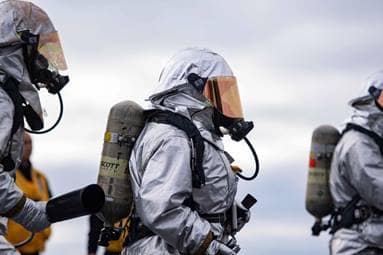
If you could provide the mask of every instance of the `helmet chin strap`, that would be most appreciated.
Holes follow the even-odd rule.
[[[39,131],[33,130],[26,128],[25,129],[28,133],[37,134],[43,134],[47,133],[51,131],[58,125],[62,118],[63,112],[63,102],[62,97],[60,93],[61,92],[57,92],[58,100],[59,98],[60,111],[59,115],[55,123],[49,128],[45,130]]]

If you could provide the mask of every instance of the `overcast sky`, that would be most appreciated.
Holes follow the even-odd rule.
[[[239,185],[239,200],[247,193],[253,194],[259,201],[252,211],[251,223],[237,236],[242,247],[241,254],[277,255],[284,254],[304,255],[311,254],[326,254],[329,236],[325,234],[319,238],[310,237],[310,229],[313,219],[305,210],[304,203],[309,148],[312,130],[320,124],[331,124],[338,127],[349,115],[347,101],[359,93],[363,82],[369,74],[382,68],[382,46],[383,2],[378,0],[321,0],[313,1],[241,0],[237,1],[219,0],[196,0],[192,1],[172,0],[146,0],[136,1],[124,0],[102,1],[96,0],[66,1],[38,0],[33,1],[47,11],[60,34],[67,60],[71,82],[63,91],[65,110],[61,125],[51,133],[34,138],[33,163],[47,173],[54,193],[58,194],[96,181],[108,111],[113,104],[123,100],[133,100],[140,103],[149,95],[155,85],[162,67],[173,54],[186,47],[198,46],[211,48],[225,57],[238,79],[244,111],[247,118],[256,122],[250,137],[259,154],[262,172],[257,180],[249,183],[241,181]],[[47,245],[47,254],[86,254],[87,218],[56,224],[52,238]],[[245,144],[228,142],[226,148],[238,159],[238,163],[250,172],[253,166],[250,154],[245,152]],[[57,113],[56,99],[44,94],[42,99],[46,104],[49,122]]]

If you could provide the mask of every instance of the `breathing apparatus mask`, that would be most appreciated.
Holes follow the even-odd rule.
[[[65,85],[69,82],[69,77],[60,74],[58,70],[65,71],[67,68],[63,52],[57,32],[36,35],[29,32],[29,30],[19,31],[18,34],[23,43],[23,53],[25,62],[32,82],[39,91],[42,88],[46,88],[50,94],[58,95],[60,106],[60,113],[58,118],[55,123],[49,128],[43,131],[36,131],[42,129],[42,125],[36,122],[28,121],[28,116],[26,115],[27,122],[32,130],[25,129],[29,132],[38,134],[47,133],[56,127],[60,121],[63,113],[63,101],[60,92]]]
[[[245,121],[243,114],[237,82],[235,76],[222,76],[203,78],[194,73],[192,73],[187,76],[188,81],[196,90],[204,95],[209,101],[213,107],[214,111],[213,117],[213,121],[217,135],[222,136],[226,134],[230,135],[231,139],[235,141],[239,141],[244,140],[249,147],[254,157],[256,168],[253,175],[249,177],[244,176],[239,173],[236,174],[243,179],[247,180],[251,180],[255,179],[259,171],[259,161],[255,150],[250,142],[245,136],[253,129],[254,125],[252,121]]]

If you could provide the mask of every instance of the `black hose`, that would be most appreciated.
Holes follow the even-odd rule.
[[[58,118],[54,124],[48,129],[40,131],[35,131],[25,128],[25,131],[29,132],[27,133],[38,134],[44,134],[49,132],[55,128],[58,125],[62,118],[64,108],[63,105],[63,101],[60,93],[58,91],[57,93],[59,100],[60,108],[60,112]]]
[[[240,178],[248,181],[253,180],[256,178],[259,172],[259,168],[260,168],[258,157],[256,152],[254,148],[250,142],[245,136],[244,139],[251,151],[253,155],[255,162],[255,170],[253,175],[249,177],[243,175],[239,173],[236,174],[240,177]]]

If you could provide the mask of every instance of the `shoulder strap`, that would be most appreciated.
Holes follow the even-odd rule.
[[[8,143],[8,153],[0,159],[0,164],[2,164],[5,171],[12,171],[15,167],[15,163],[11,156],[12,136],[15,134],[22,124],[24,114],[23,110],[23,106],[24,100],[18,90],[18,84],[16,80],[10,77],[7,77],[4,83],[0,83],[0,87],[5,91],[12,101],[14,106],[14,112],[12,125],[10,137]]]
[[[198,129],[191,120],[179,114],[170,111],[164,110],[149,110],[145,112],[147,121],[152,122],[167,124],[173,125],[179,129],[184,131],[191,140],[192,144],[192,161],[191,165],[192,169],[192,179],[193,187],[198,188],[205,184],[205,175],[203,169],[203,165],[204,145],[203,138]]]
[[[362,133],[372,138],[379,147],[382,154],[383,154],[383,138],[374,132],[367,129],[363,127],[352,123],[348,123],[346,126],[346,127],[342,133],[342,136],[347,132],[351,130],[354,130]]]
[[[19,92],[17,88],[18,84],[16,80],[10,77],[8,77],[4,83],[0,83],[0,85],[3,89],[8,95],[12,101],[14,106],[14,111],[13,122],[11,132],[11,136],[13,136],[22,124],[23,120],[23,108],[22,106],[24,102],[24,100]]]

